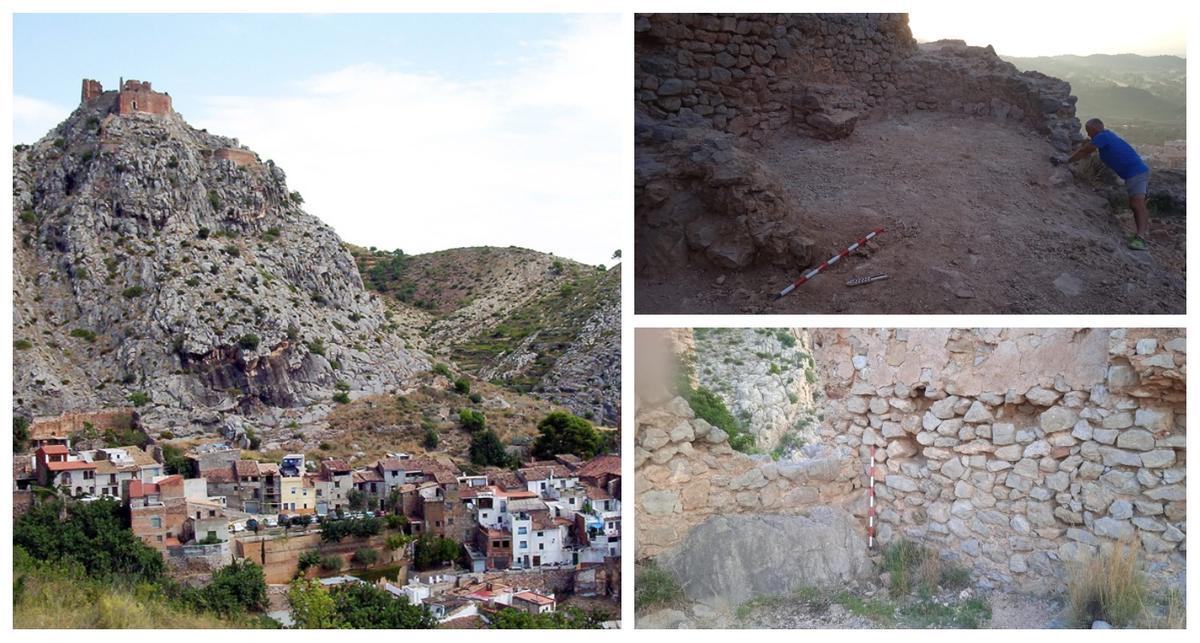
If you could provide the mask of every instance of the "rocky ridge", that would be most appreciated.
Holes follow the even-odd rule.
[[[235,140],[192,128],[177,114],[116,116],[106,95],[80,107],[42,140],[14,151],[14,398],[19,411],[41,415],[73,409],[119,406],[133,399],[144,425],[182,434],[217,430],[236,438],[246,417],[266,427],[321,417],[333,392],[344,388],[350,397],[391,391],[412,374],[430,368],[427,356],[404,341],[384,307],[365,291],[353,260],[332,229],[302,210],[300,194],[289,190],[283,170],[270,161],[263,162]]]

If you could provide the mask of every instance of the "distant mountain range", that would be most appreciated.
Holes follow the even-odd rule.
[[[1155,56],[1094,54],[1086,56],[1003,57],[1023,71],[1034,70],[1071,82],[1073,93],[1078,97],[1077,112],[1082,120],[1095,116],[1101,118],[1110,127],[1135,144],[1160,145],[1167,140],[1186,138],[1186,59],[1175,56]]]

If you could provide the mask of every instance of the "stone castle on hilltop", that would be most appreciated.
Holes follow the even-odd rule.
[[[150,81],[121,80],[118,91],[104,91],[102,84],[98,81],[84,78],[82,82],[81,97],[81,105],[87,105],[102,97],[111,97],[115,99],[109,109],[114,113],[124,116],[141,113],[164,115],[172,112],[172,102],[169,93],[153,91]]]

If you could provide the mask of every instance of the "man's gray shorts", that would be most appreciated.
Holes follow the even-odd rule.
[[[1150,170],[1124,180],[1124,184],[1126,188],[1128,196],[1143,195],[1147,195],[1148,184],[1150,177]]]

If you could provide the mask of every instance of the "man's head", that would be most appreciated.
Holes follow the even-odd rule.
[[[1093,138],[1098,134],[1104,130],[1104,125],[1100,119],[1096,118],[1091,118],[1085,124],[1085,130],[1089,137],[1089,138]]]

